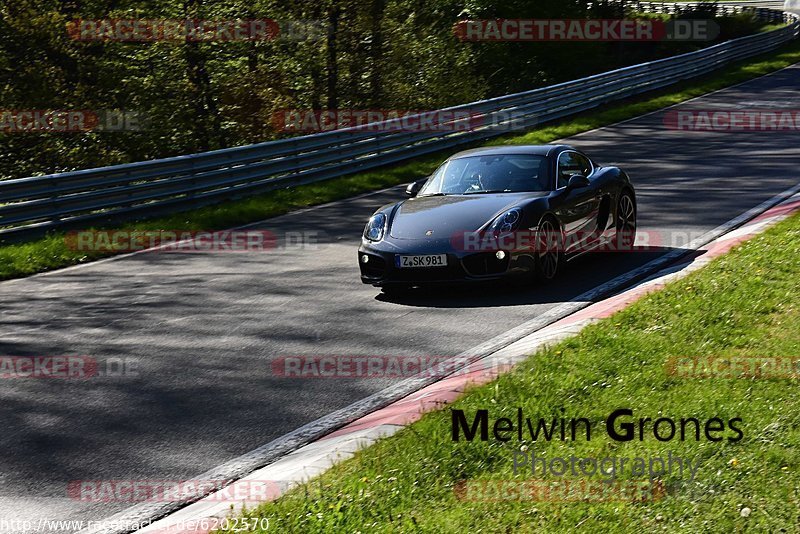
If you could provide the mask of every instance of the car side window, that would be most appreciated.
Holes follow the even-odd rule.
[[[570,152],[565,152],[560,155],[558,160],[557,181],[557,188],[566,187],[570,177],[574,174],[579,173],[580,169],[579,163],[577,161],[574,157],[576,153]]]
[[[579,174],[588,177],[592,171],[592,164],[586,157],[574,152],[563,152],[559,157],[558,161],[557,180],[557,188],[566,187],[571,176],[575,174]]]
[[[592,172],[593,168],[592,164],[589,159],[581,154],[573,153],[573,157],[577,162],[580,169],[579,175],[580,174],[588,178]]]

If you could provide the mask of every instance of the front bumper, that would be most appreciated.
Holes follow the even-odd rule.
[[[401,285],[419,285],[451,283],[489,281],[530,274],[534,268],[534,257],[528,253],[505,251],[504,259],[497,259],[496,251],[470,252],[453,250],[449,243],[416,242],[412,240],[386,240],[376,243],[363,240],[358,252],[358,259],[362,282],[376,286]],[[397,259],[399,255],[428,255],[431,254],[447,254],[447,265],[439,267],[399,268]]]

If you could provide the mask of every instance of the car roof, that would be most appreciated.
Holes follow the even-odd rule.
[[[465,157],[491,155],[529,154],[534,155],[547,156],[554,152],[564,149],[570,149],[574,150],[574,148],[568,145],[508,145],[506,146],[483,147],[460,152],[453,155],[449,159],[457,159]]]

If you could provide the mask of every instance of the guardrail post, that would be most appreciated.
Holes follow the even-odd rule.
[[[132,193],[128,189],[127,195],[128,201],[123,205],[127,208],[133,208]],[[127,187],[130,188],[132,183],[131,173],[129,169],[125,171],[126,183]]]
[[[51,202],[53,206],[54,214],[49,220],[59,226],[63,220],[60,213],[60,204],[59,200],[60,198],[58,193],[56,193],[55,196],[51,197]],[[54,180],[52,186],[54,189],[58,189],[59,182],[56,180]]]
[[[196,192],[195,188],[197,184],[197,181],[195,167],[195,160],[190,158],[189,165],[189,172],[191,177],[190,182],[190,189],[187,196],[189,201],[191,205],[196,205]],[[227,155],[225,156],[229,158],[231,156]]]

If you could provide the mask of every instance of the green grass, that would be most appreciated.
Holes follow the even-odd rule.
[[[448,409],[427,413],[420,421],[379,442],[276,501],[246,513],[247,517],[269,518],[271,532],[471,532],[675,532],[798,532],[800,509],[800,390],[794,379],[681,378],[667,372],[670,358],[690,356],[782,356],[800,360],[800,216],[794,216],[701,269],[551,348],[543,349],[494,382],[471,389],[451,407],[464,410],[470,419],[481,408],[489,409],[491,418],[514,417],[518,406],[531,418],[561,416],[588,418],[592,423],[592,441],[525,441],[451,442],[451,414]],[[670,491],[663,499],[646,502],[467,502],[456,499],[453,488],[459,480],[525,479],[531,475],[512,474],[512,453],[524,446],[546,457],[645,457],[676,455],[702,462],[691,485],[674,476],[661,478]],[[616,408],[632,408],[635,417],[743,418],[741,442],[684,441],[659,442],[650,435],[642,441],[614,442],[605,434],[603,421]],[[741,516],[744,508],[752,510],[748,517]]]
[[[218,230],[275,216],[300,208],[349,197],[356,194],[416,180],[431,173],[442,160],[451,154],[442,152],[404,164],[326,181],[321,183],[267,193],[242,200],[230,201],[217,205],[183,212],[170,216],[129,223],[118,227],[134,230]],[[521,135],[509,135],[495,140],[489,144],[544,144],[589,130],[630,118],[781,69],[800,61],[800,42],[794,42],[774,52],[733,65],[697,80],[681,82],[680,87],[654,93],[603,107],[599,110],[535,129]],[[46,237],[23,243],[0,246],[0,279],[10,279],[98,259],[109,253],[74,251],[67,246],[62,233],[53,233]]]

